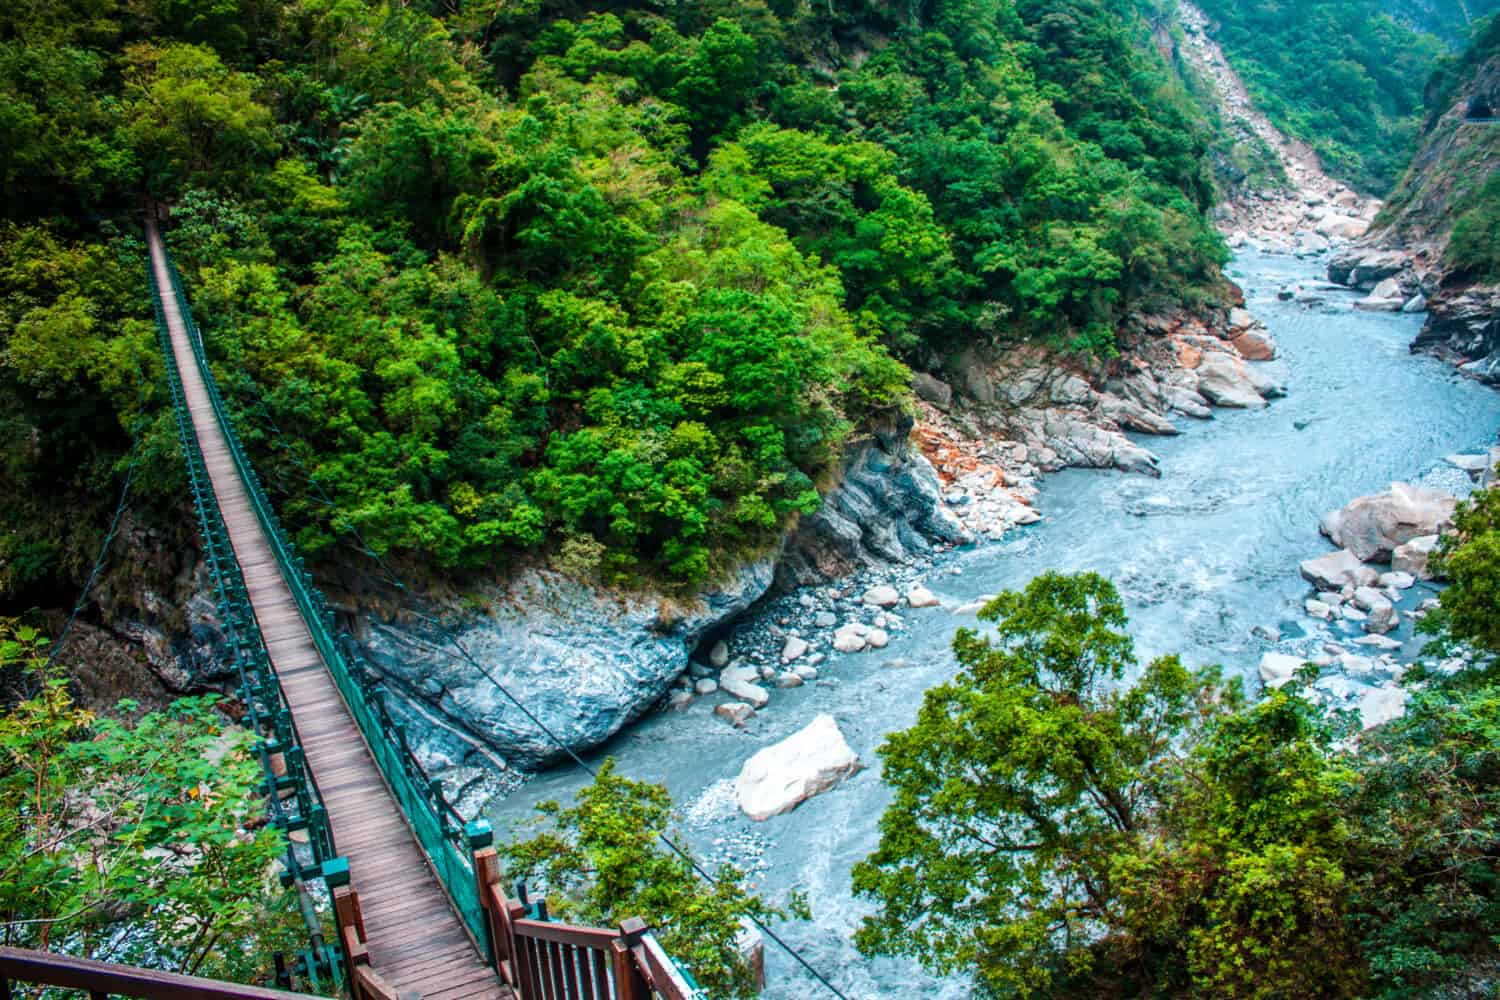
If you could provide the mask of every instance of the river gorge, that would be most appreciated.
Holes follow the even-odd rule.
[[[888,793],[881,783],[876,750],[886,733],[911,724],[925,690],[948,679],[955,668],[948,644],[955,629],[974,620],[957,609],[1004,589],[1019,589],[1042,570],[1096,571],[1114,580],[1125,598],[1140,659],[1177,651],[1191,664],[1218,663],[1257,690],[1256,664],[1269,650],[1311,656],[1336,634],[1302,612],[1312,588],[1298,575],[1298,562],[1331,550],[1317,528],[1321,515],[1399,479],[1464,491],[1468,476],[1443,461],[1447,454],[1484,450],[1500,427],[1500,395],[1438,360],[1408,352],[1422,316],[1354,311],[1356,293],[1328,290],[1320,302],[1282,300],[1282,288],[1323,277],[1319,262],[1242,251],[1229,270],[1245,289],[1248,308],[1270,329],[1291,372],[1287,396],[1261,411],[1217,411],[1213,421],[1185,421],[1181,436],[1150,441],[1163,472],[1160,478],[1071,469],[1045,478],[1037,504],[1044,520],[994,543],[952,551],[921,574],[941,607],[899,610],[903,627],[886,649],[830,657],[813,683],[783,692],[744,729],[732,728],[710,710],[725,694],[697,700],[687,711],[654,711],[591,756],[614,756],[625,775],[666,784],[684,816],[682,834],[707,860],[731,862],[749,871],[758,891],[779,904],[792,889],[807,892],[814,920],[788,922],[777,930],[851,996],[881,996],[901,982],[903,995],[967,997],[968,981],[935,981],[901,961],[861,959],[849,942],[863,909],[850,895],[849,868],[873,850]],[[867,767],[835,789],[764,823],[751,822],[737,811],[731,784],[748,756],[800,729],[819,713],[831,713]],[[577,768],[560,767],[538,774],[511,796],[491,805],[491,818],[502,831],[525,819],[533,802],[568,798],[587,779]],[[778,948],[767,947],[768,998],[812,996],[813,985]],[[748,632],[781,613],[775,605],[756,607],[738,629]],[[1251,631],[1261,626],[1284,633],[1276,644]],[[1411,636],[1407,619],[1394,638]],[[1427,595],[1420,585],[1406,603]]]

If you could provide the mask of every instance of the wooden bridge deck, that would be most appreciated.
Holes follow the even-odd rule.
[[[148,227],[151,265],[163,297],[163,309],[198,441],[269,653],[295,719],[307,759],[327,807],[338,848],[348,859],[352,883],[358,891],[372,966],[401,993],[416,992],[429,1000],[511,997],[474,946],[383,779],[317,650],[263,533],[235,467],[197,366],[170,280],[159,233]]]

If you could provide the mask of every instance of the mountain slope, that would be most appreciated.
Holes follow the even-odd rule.
[[[1427,292],[1430,316],[1415,346],[1449,357],[1471,375],[1500,384],[1500,125],[1465,120],[1471,102],[1493,106],[1500,97],[1500,18],[1495,18],[1477,38],[1466,53],[1442,66],[1428,87],[1429,117],[1418,151],[1373,230],[1362,244],[1333,259],[1330,272],[1332,279],[1366,284],[1387,278],[1401,285],[1404,295]]]

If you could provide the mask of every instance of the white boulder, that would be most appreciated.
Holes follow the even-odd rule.
[[[1368,730],[1406,715],[1407,690],[1398,686],[1374,688],[1363,696],[1358,704],[1362,727]]]
[[[1396,547],[1392,555],[1392,571],[1410,574],[1421,580],[1430,580],[1435,577],[1429,567],[1429,561],[1438,544],[1439,536],[1435,534],[1414,538]]]
[[[1320,529],[1336,544],[1350,550],[1363,562],[1384,562],[1391,559],[1395,548],[1415,538],[1438,534],[1451,519],[1457,503],[1456,498],[1447,492],[1396,482],[1385,492],[1356,499],[1343,508],[1324,516]]]
[[[731,666],[724,668],[719,677],[719,686],[723,691],[756,709],[763,708],[769,701],[769,694],[758,684],[759,674],[751,668]]]
[[[1226,353],[1206,354],[1196,371],[1198,378],[1197,393],[1218,405],[1227,407],[1257,409],[1265,407],[1266,401],[1255,389],[1243,362]]]
[[[856,653],[865,649],[867,645],[864,632],[856,631],[849,626],[845,626],[835,633],[833,641],[833,648],[839,652],[846,653]]]
[[[908,592],[906,596],[908,605],[913,608],[925,608],[938,606],[939,600],[932,592],[920,585],[914,585]]]
[[[900,600],[900,594],[895,588],[887,585],[880,585],[869,588],[863,595],[863,601],[866,605],[887,608],[895,606]]]
[[[789,664],[800,658],[809,651],[810,647],[809,643],[800,637],[793,636],[787,638],[781,653],[781,660],[783,664]]]
[[[1272,652],[1263,654],[1259,666],[1259,675],[1266,688],[1279,688],[1293,679],[1295,674],[1303,665],[1305,661],[1302,657]]]
[[[734,784],[739,808],[754,821],[762,821],[792,809],[807,799],[830,789],[860,769],[860,759],[849,746],[831,715],[821,714],[802,730],[782,741],[759,751],[745,763]]]
[[[1357,555],[1346,548],[1323,556],[1304,561],[1299,566],[1301,575],[1316,587],[1325,591],[1340,591],[1347,584],[1365,586],[1374,581],[1377,575],[1373,570],[1365,566]]]

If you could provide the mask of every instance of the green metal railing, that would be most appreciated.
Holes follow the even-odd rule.
[[[239,696],[246,708],[245,726],[259,737],[255,747],[272,824],[289,835],[282,881],[288,886],[323,877],[332,886],[347,881],[347,864],[340,859],[319,789],[301,750],[302,744],[255,619],[246,588],[192,423],[154,269],[148,265],[148,276],[165,370],[206,560],[214,580],[216,607],[230,662],[237,678]],[[315,921],[310,921],[310,946],[302,956],[304,974],[312,980],[337,979],[338,962],[332,959]],[[290,834],[304,830],[311,862],[305,862]]]
[[[172,288],[203,383],[238,475],[277,564],[324,663],[335,682],[387,784],[475,942],[491,959],[481,903],[472,865],[472,851],[489,845],[493,837],[487,821],[466,822],[445,796],[441,782],[430,777],[412,751],[404,726],[394,719],[387,704],[385,688],[364,661],[350,635],[337,633],[334,614],[289,540],[240,441],[209,364],[202,336],[194,321],[177,270],[168,255],[167,264]],[[204,495],[213,511],[213,530],[222,531],[222,521],[210,488],[203,490],[194,482],[195,504]],[[191,456],[197,449],[189,420],[184,446]],[[170,341],[164,341],[164,353],[173,369]],[[187,409],[179,406],[179,427]]]

